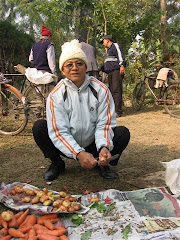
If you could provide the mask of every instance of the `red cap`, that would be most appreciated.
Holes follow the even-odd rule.
[[[50,30],[48,29],[43,25],[42,26],[42,31],[41,35],[44,36],[52,36],[52,34]]]

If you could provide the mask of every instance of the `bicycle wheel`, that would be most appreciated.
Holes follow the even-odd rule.
[[[166,93],[165,94],[165,104],[164,106],[167,113],[171,115],[170,116],[177,118],[180,118],[180,84],[176,84],[169,86]]]
[[[145,98],[145,87],[144,83],[140,82],[138,83],[137,83],[133,91],[132,104],[133,109],[138,111],[139,110],[140,110],[144,102]]]
[[[7,135],[16,135],[23,131],[27,125],[28,119],[26,115],[25,106],[23,102],[22,101],[22,96],[17,89],[16,89],[12,86],[8,84],[3,84],[2,86],[1,84],[0,99],[0,134]]]
[[[29,108],[28,116],[33,122],[39,119],[41,119],[45,117],[45,99],[42,93],[43,91],[43,85],[31,85],[27,87],[24,92],[24,96],[26,97]]]

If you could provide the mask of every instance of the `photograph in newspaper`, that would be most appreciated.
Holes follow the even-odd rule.
[[[144,189],[138,190],[127,192],[126,191],[127,196],[131,202],[132,202],[135,208],[141,216],[147,216],[154,217],[152,216],[169,217],[179,217],[180,215],[180,206],[178,202],[173,196],[169,194],[165,188],[148,188]]]

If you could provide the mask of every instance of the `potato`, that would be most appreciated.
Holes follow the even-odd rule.
[[[52,192],[48,192],[47,195],[50,196],[54,195],[54,193]]]
[[[33,198],[31,202],[33,203],[31,204],[37,204],[39,201],[41,199],[37,196]]]
[[[51,205],[52,201],[50,200],[45,200],[43,203],[44,206],[48,206]]]
[[[1,214],[2,219],[6,221],[10,221],[12,219],[12,215],[8,212],[7,211],[3,211]]]
[[[42,191],[39,191],[35,194],[39,197],[42,197],[43,195],[47,195]]]
[[[51,196],[48,196],[51,201],[54,201],[54,199],[53,195],[49,195]]]
[[[59,200],[54,201],[53,204],[54,207],[59,208],[61,205],[63,201],[64,200],[57,199]]]
[[[71,204],[69,200],[64,200],[62,203],[62,205],[66,207],[66,208]]]
[[[30,189],[24,189],[24,191],[26,194],[26,195],[30,196],[34,196],[35,194],[34,190]]]
[[[72,212],[70,213],[75,212],[75,210],[73,206],[71,206],[68,208],[68,212]]]
[[[23,188],[20,186],[14,186],[13,189],[15,192],[16,193],[23,193]]]
[[[36,193],[40,191],[38,189],[34,189],[34,193],[36,194],[38,194]]]
[[[29,203],[31,201],[30,197],[24,197],[23,199],[24,203]]]
[[[67,208],[65,206],[61,205],[58,209],[58,211],[61,211],[66,212],[67,210]]]
[[[43,201],[49,200],[49,196],[45,195],[44,195],[40,197],[40,202],[43,203],[45,202]]]
[[[70,198],[73,197],[69,194],[65,194],[67,195],[64,197],[65,200]]]
[[[77,211],[81,209],[82,208],[81,204],[77,203],[78,204],[73,205],[74,210]]]
[[[93,197],[95,198],[91,198],[90,201],[91,203],[95,202],[99,202],[99,198],[97,197]]]
[[[103,161],[107,159],[106,157],[102,156],[99,158],[99,161]]]
[[[66,193],[62,191],[59,193],[60,197],[64,198],[66,195]]]
[[[43,188],[42,192],[43,191],[46,195],[48,193],[48,189],[47,188]]]
[[[71,202],[75,202],[79,200],[78,199],[74,197],[70,197],[68,200]]]

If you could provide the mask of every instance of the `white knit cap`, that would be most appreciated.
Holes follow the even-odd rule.
[[[80,45],[79,40],[75,39],[69,42],[64,43],[61,48],[62,50],[62,52],[59,61],[59,67],[62,72],[62,67],[65,62],[70,59],[76,59],[74,58],[80,59],[85,62],[85,63],[87,67],[88,62],[87,58],[85,54],[81,48],[81,43]]]

